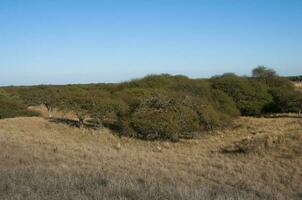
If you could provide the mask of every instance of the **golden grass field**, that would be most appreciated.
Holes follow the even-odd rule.
[[[6,119],[0,120],[0,199],[137,199],[302,199],[302,118],[292,117],[258,118],[243,117],[238,120],[232,129],[217,131],[194,140],[184,140],[178,143],[154,141],[145,141],[123,137],[119,138],[106,129],[95,130],[89,129],[79,129],[65,124],[52,122],[44,118],[39,117]]]

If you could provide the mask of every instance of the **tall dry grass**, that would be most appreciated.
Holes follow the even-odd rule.
[[[232,129],[214,132],[197,140],[184,140],[178,143],[144,141],[128,138],[120,138],[113,135],[108,129],[97,130],[85,129],[81,130],[64,124],[54,123],[42,118],[20,118],[0,120],[0,199],[302,199],[302,118],[252,118],[244,117],[240,119]],[[223,153],[223,149],[239,145],[249,150],[255,147],[256,151]]]

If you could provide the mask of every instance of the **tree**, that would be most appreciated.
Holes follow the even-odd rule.
[[[266,78],[277,76],[277,74],[275,70],[268,68],[264,66],[259,66],[255,68],[252,71],[252,76],[256,78],[261,78],[268,79]]]
[[[58,105],[58,99],[60,94],[60,90],[56,88],[52,87],[46,87],[48,88],[41,89],[39,95],[39,100],[47,109],[48,113],[48,117],[51,118],[53,117],[53,111],[54,107]]]
[[[78,127],[82,128],[84,126],[84,122],[86,118],[90,115],[93,108],[93,99],[89,97],[89,94],[83,92],[79,93],[72,93],[65,91],[65,92],[61,97],[59,108],[61,110],[74,113],[78,119]]]
[[[17,92],[20,97],[24,102],[26,104],[29,106],[44,105],[46,108],[48,112],[48,117],[51,118],[53,117],[53,111],[54,107],[58,104],[58,100],[60,93],[60,92],[59,88],[52,86],[48,86],[40,85],[42,86],[28,87],[27,87],[23,89],[19,89]]]

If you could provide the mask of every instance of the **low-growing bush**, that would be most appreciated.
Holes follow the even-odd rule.
[[[112,96],[107,96],[109,97],[102,97],[94,99],[94,105],[92,108],[91,112],[91,116],[99,125],[103,125],[108,127],[119,131],[120,129],[120,118],[126,115],[129,109],[129,106],[123,101],[122,100]]]
[[[115,130],[122,135],[151,140],[159,139],[176,141],[181,138],[192,138],[206,131],[210,131],[216,128],[222,128],[231,124],[232,120],[241,115],[250,115],[255,116],[275,112],[301,112],[302,94],[295,90],[294,86],[288,79],[278,77],[273,70],[263,67],[258,67],[253,73],[253,77],[243,77],[230,73],[208,79],[192,79],[180,75],[174,76],[166,74],[158,75],[150,75],[144,78],[117,84],[99,84],[52,86],[12,87],[5,88],[6,93],[0,96],[0,117],[20,116],[25,115],[31,116],[36,114],[27,110],[26,106],[43,104],[47,107],[50,117],[53,108],[74,114],[77,118],[79,127],[83,127],[85,121],[90,123],[86,125],[102,125]]]
[[[254,79],[244,77],[240,77],[235,75],[222,75],[224,76],[216,77],[212,78],[211,80],[213,88],[220,90],[224,92],[232,98],[236,104],[242,115],[259,115],[263,113],[265,108],[272,102],[272,98],[265,83],[263,83]]]
[[[180,138],[193,138],[199,133],[228,125],[235,117],[239,116],[239,112],[233,100],[223,92],[212,88],[210,84],[207,80],[198,80],[190,79],[184,76],[173,76],[165,74],[166,75],[153,75],[140,79],[114,85],[98,85],[84,86],[78,85],[56,86],[44,86],[34,87],[32,92],[29,88],[25,88],[29,93],[24,92],[22,87],[18,92],[25,102],[33,104],[47,102],[47,98],[51,98],[51,105],[56,107],[60,110],[73,113],[77,116],[79,127],[83,127],[85,120],[90,118],[89,122],[96,123],[110,128],[115,130],[121,135],[135,137],[148,140],[155,139],[171,140],[176,141]],[[48,91],[52,91],[40,99],[38,94],[48,93]]]
[[[23,117],[27,116],[29,117],[34,116],[38,116],[39,114],[39,113],[32,111],[28,110],[27,107],[17,100],[9,96],[9,95],[2,91],[0,91],[0,119],[7,118],[19,117]]]
[[[284,113],[286,112],[290,112],[301,113],[302,109],[302,93],[298,91],[291,89],[287,87],[274,87],[270,89],[270,92],[273,97],[273,101],[269,108],[268,107],[268,111],[277,113],[278,112]]]
[[[215,128],[224,126],[240,114],[239,113],[233,101],[226,95],[222,93],[222,98],[216,102],[211,99],[221,91],[211,91],[215,94],[209,94],[209,96],[196,95],[196,96],[180,91],[174,91],[170,89],[149,89],[150,93],[143,98],[140,98],[139,102],[135,109],[127,113],[127,116],[121,118],[120,123],[123,134],[149,140],[158,139],[171,140],[176,141],[180,138],[192,138],[205,131],[211,130]]]
[[[139,106],[131,116],[130,121],[130,127],[135,131],[134,135],[139,138],[146,139],[167,139],[175,141],[182,137],[192,137],[193,133],[200,130],[200,125],[198,116],[196,112],[182,103],[176,99],[170,97],[161,93],[154,93],[154,94],[142,101]]]

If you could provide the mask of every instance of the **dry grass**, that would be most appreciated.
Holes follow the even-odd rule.
[[[299,90],[302,91],[302,82],[294,82],[295,87]]]
[[[55,108],[54,109],[52,113],[53,116],[57,118],[62,118],[75,119],[75,120],[77,119],[76,115],[70,112],[64,112],[59,110]],[[41,106],[32,106],[28,107],[28,109],[36,112],[40,113],[41,116],[45,118],[48,118],[48,112],[45,106],[43,105],[39,105]]]
[[[143,141],[134,139],[115,137],[108,129],[94,130],[73,128],[67,125],[54,123],[42,118],[20,118],[0,120],[0,199],[302,199],[302,141],[302,118],[254,118],[242,117],[237,123],[235,128],[223,131],[217,131],[212,134],[196,140],[189,140],[176,143]],[[223,153],[223,149],[230,147],[237,149],[237,146],[247,150],[242,153]]]

